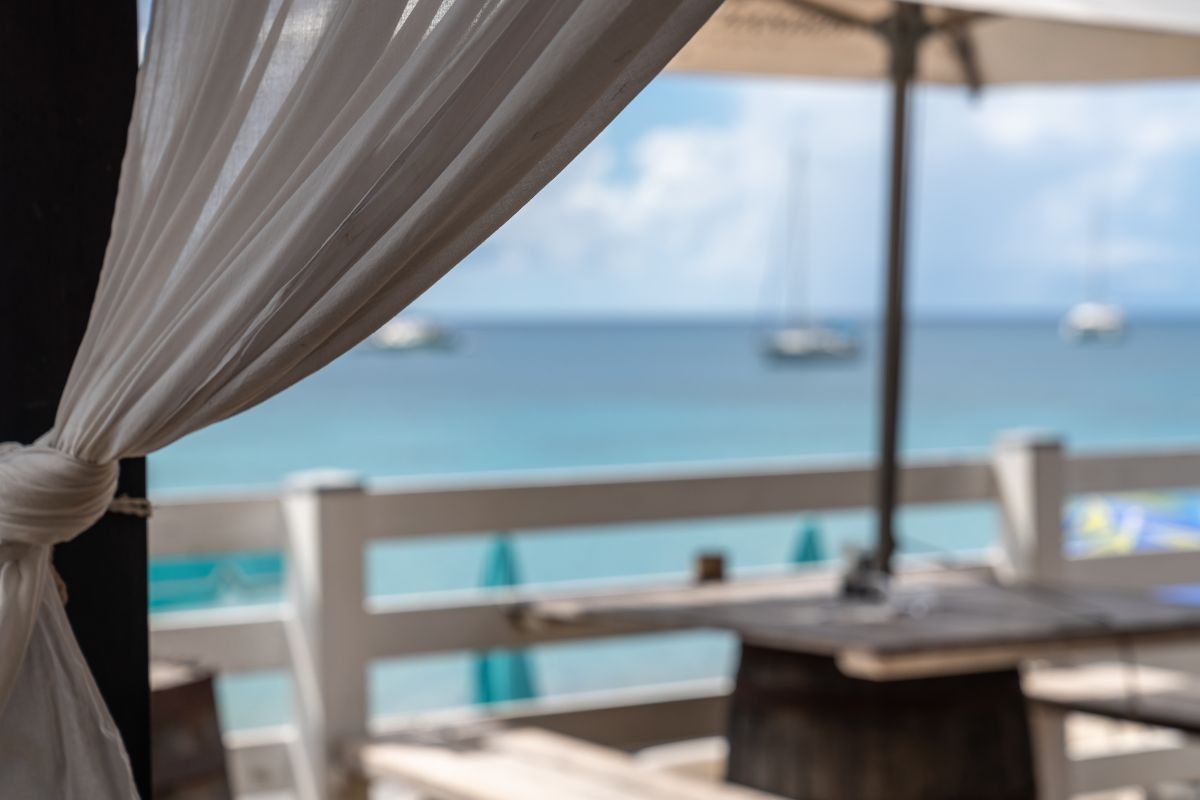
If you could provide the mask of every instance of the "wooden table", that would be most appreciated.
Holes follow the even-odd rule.
[[[798,595],[783,583],[774,591],[749,591],[735,584],[625,599],[541,603],[531,612],[542,621],[630,629],[708,628],[734,631],[742,641],[742,651],[729,722],[729,780],[788,797],[827,800],[1006,798],[1026,800],[1035,796],[1028,724],[1017,665],[1027,659],[1200,637],[1200,608],[1168,605],[1137,593],[1042,587],[1007,587],[956,578],[950,573],[898,586],[888,606],[853,605],[832,597]]]

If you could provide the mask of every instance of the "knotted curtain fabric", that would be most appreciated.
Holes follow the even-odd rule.
[[[143,455],[263,401],[345,352],[406,306],[480,243],[546,183],[654,76],[720,3],[709,0],[156,0],[131,123],[112,232],[89,324],[50,431],[30,446],[0,445],[0,796],[22,800],[98,800],[136,797],[121,743],[78,650],[49,577],[49,547],[81,533],[102,515],[113,496],[119,458]]]

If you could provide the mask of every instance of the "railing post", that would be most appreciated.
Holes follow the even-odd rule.
[[[344,744],[365,736],[367,728],[367,669],[368,653],[364,612],[364,558],[365,506],[362,480],[353,473],[318,471],[290,476],[282,500],[288,540],[288,591],[292,612],[286,624],[295,691],[296,739],[293,762],[297,793],[302,800],[324,800],[365,797],[364,787],[342,761]]]
[[[1062,441],[1058,437],[1044,433],[1010,432],[1002,435],[994,446],[993,465],[1002,525],[1002,545],[995,569],[1001,579],[1013,583],[1057,583],[1065,578],[1063,547],[1062,518],[1065,496],[1065,467]],[[1068,761],[1063,714],[1037,706],[1030,708],[1030,726],[1038,794],[1040,800],[1065,800],[1069,796]]]
[[[1065,713],[1045,705],[1035,704],[1030,707],[1030,730],[1034,753],[1035,776],[1038,800],[1067,800],[1071,797],[1069,768],[1070,762],[1066,738]]]
[[[1016,583],[1060,582],[1066,575],[1063,548],[1062,519],[1065,489],[1063,444],[1059,438],[1048,434],[1025,432],[1010,432],[1002,435],[994,446],[993,464],[1002,524],[1002,546],[997,571],[1004,580]]]

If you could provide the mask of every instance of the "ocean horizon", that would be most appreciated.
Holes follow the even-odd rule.
[[[267,403],[157,452],[150,460],[150,491],[159,496],[233,488],[277,486],[291,472],[325,468],[347,469],[370,478],[571,467],[829,455],[868,456],[873,452],[877,402],[874,322],[846,318],[833,321],[857,333],[862,353],[849,361],[781,365],[761,356],[761,341],[771,324],[742,319],[459,320],[437,317],[457,332],[458,346],[448,351],[381,352],[359,347]],[[1071,447],[1115,447],[1200,439],[1200,426],[1189,398],[1200,385],[1186,370],[1189,346],[1200,340],[1200,318],[1134,317],[1128,336],[1117,344],[1073,345],[1057,337],[1057,318],[1030,316],[982,320],[924,319],[910,325],[902,444],[906,452],[986,448],[1006,427],[1037,428],[1061,434]]]

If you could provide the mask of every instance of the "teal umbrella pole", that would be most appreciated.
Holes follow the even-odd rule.
[[[819,526],[814,519],[808,519],[804,523],[796,540],[791,559],[791,563],[795,565],[812,565],[820,563],[826,560],[822,538]]]
[[[537,695],[532,669],[528,655],[522,650],[493,650],[478,653],[475,658],[475,676],[474,697],[477,705],[533,699]],[[480,585],[484,588],[514,587],[520,584],[515,549],[510,534],[502,533],[495,537],[490,546],[485,560]]]

